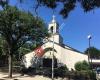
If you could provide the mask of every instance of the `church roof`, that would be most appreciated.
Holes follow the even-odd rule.
[[[71,47],[71,46],[63,44],[62,47],[66,48],[66,49],[70,48],[70,50],[80,53],[84,54],[83,53],[83,52],[80,51]]]
[[[84,53],[71,47],[67,45],[63,44],[62,45],[58,43],[55,42],[53,43],[60,46],[66,49],[73,51],[80,53],[82,53],[82,54]],[[49,41],[51,40],[48,41],[44,43],[42,44],[44,44],[48,42],[52,42],[54,41]]]

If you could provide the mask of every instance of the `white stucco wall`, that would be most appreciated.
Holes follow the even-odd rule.
[[[65,64],[66,64],[66,65],[70,70],[71,68],[74,69],[74,66],[76,62],[85,60],[88,61],[88,56],[81,53],[70,50],[62,48],[61,53],[62,53],[61,57],[61,61]]]
[[[26,68],[30,68],[28,67],[32,66],[33,62],[33,59],[35,55],[35,54],[34,50],[33,52],[31,52],[27,54],[26,53],[23,57],[23,62]]]
[[[54,35],[54,41],[59,44],[60,42],[60,36],[58,35]],[[48,39],[51,41],[53,41],[53,36],[52,36]]]
[[[54,52],[54,56],[57,58],[58,63],[62,63],[66,65],[67,66],[69,70],[74,69],[74,66],[76,62],[85,60],[88,61],[88,56],[78,52],[71,50],[71,48],[66,47],[68,48],[64,48],[57,44],[54,44],[54,48],[57,52]],[[31,52],[27,54],[24,56],[25,60],[24,63],[26,67],[27,68],[28,68],[33,65],[34,61],[33,61],[35,54],[34,50],[33,52]],[[53,43],[52,42],[48,42],[43,45],[42,46],[43,49],[50,48],[52,48],[53,47]],[[53,52],[51,51],[49,51],[45,53],[42,57],[47,58],[52,58],[52,54]]]
[[[76,62],[85,60],[88,61],[88,56],[78,52],[74,51],[69,48],[67,49],[68,48],[64,48],[58,45],[59,44],[54,44],[54,49],[58,52],[56,53],[55,51],[54,55],[59,61],[60,62],[66,65],[69,69],[70,71],[72,67],[73,70],[74,68],[74,66]],[[49,47],[53,47],[53,43],[51,42],[47,42],[49,43],[46,43],[42,46],[44,49]],[[50,53],[50,52],[51,51],[47,52],[43,55],[45,56],[49,56],[47,57],[51,56]],[[52,51],[51,52],[52,54]]]

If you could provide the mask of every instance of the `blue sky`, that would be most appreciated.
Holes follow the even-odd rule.
[[[60,26],[60,30],[59,31],[62,37],[63,37],[64,43],[65,44],[70,46],[80,51],[84,52],[88,46],[88,41],[87,37],[90,33],[92,35],[91,44],[91,46],[93,46],[99,49],[100,49],[100,35],[99,37],[100,33],[100,9],[96,9],[93,11],[86,13],[85,14],[82,8],[81,8],[79,4],[78,5],[69,15],[67,19],[66,17],[65,21],[58,13],[60,7],[61,9],[61,6],[58,7],[55,12],[56,19],[58,22]],[[48,24],[52,19],[53,12],[51,11],[53,10],[43,7],[42,7],[38,9],[38,13],[39,15],[45,22],[46,23]],[[34,14],[34,10],[32,5],[36,3],[33,2],[33,3],[29,1],[22,5],[17,4],[16,0],[10,0],[10,4],[12,5],[16,5],[21,9],[27,11],[27,10],[30,11]]]

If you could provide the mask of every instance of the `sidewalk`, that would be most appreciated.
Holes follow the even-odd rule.
[[[0,80],[52,80],[49,78],[37,75],[35,76],[27,76],[29,75],[20,76],[20,74],[13,74],[13,75],[12,79],[7,78],[8,74],[9,73],[6,73],[0,72]]]
[[[20,75],[22,74],[13,74],[13,75],[12,79],[7,78],[8,74],[9,73],[6,73],[0,72],[0,80],[53,80],[50,78],[38,75],[32,76],[27,75],[21,76]],[[67,80],[65,79],[60,78],[58,79],[53,79],[56,80]]]

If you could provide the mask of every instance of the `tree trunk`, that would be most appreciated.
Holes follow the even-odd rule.
[[[8,58],[9,62],[9,72],[8,77],[11,78],[12,78],[12,55],[10,53]]]

